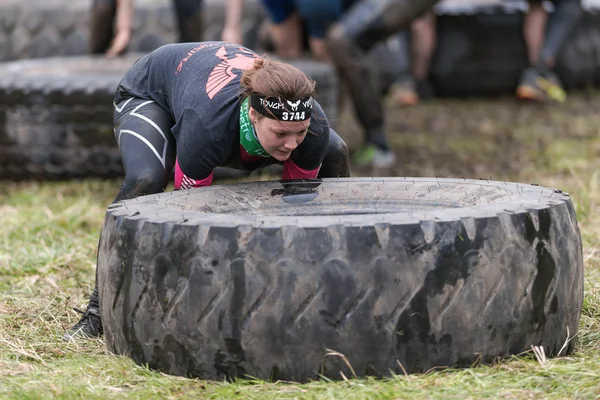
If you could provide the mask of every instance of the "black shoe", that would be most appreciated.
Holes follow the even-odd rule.
[[[98,308],[88,307],[85,312],[75,307],[74,310],[82,315],[79,321],[63,335],[63,341],[69,341],[78,338],[95,338],[101,336],[103,333],[103,328]]]

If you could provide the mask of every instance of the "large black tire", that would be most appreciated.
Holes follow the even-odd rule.
[[[346,179],[284,183],[279,181],[226,185],[143,197],[110,205],[102,230],[98,262],[100,308],[109,350],[168,373],[210,379],[248,375],[257,378],[302,381],[317,379],[319,374],[339,380],[341,370],[347,377],[419,371],[442,366],[467,366],[479,359],[486,362],[541,345],[549,356],[569,354],[574,344],[566,340],[577,333],[583,298],[583,269],[581,239],[572,203],[567,193],[538,186],[502,182],[419,178]],[[346,356],[352,371],[340,356],[327,355],[329,348]]]
[[[14,61],[0,64],[0,179],[65,179],[94,177],[109,178],[123,176],[122,166],[113,131],[113,95],[123,74],[141,54],[130,54],[122,58],[108,60],[100,56],[63,57]],[[305,60],[301,60],[294,63],[317,82],[317,98],[328,116],[333,116],[334,124],[337,113],[335,97],[337,92],[337,82],[335,72],[326,64]],[[245,174],[241,172],[219,167],[215,172],[215,178],[239,177]]]
[[[122,175],[122,166],[112,127],[113,112],[112,101],[115,90],[123,74],[139,55],[109,60],[90,56],[24,60],[0,64],[0,179],[62,179],[92,177],[110,178]]]

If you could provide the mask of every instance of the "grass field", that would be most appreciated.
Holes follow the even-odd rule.
[[[129,359],[108,354],[102,340],[63,343],[60,338],[64,330],[79,318],[71,307],[83,307],[93,284],[97,241],[105,209],[117,192],[120,181],[88,181],[64,183],[0,183],[0,398],[21,399],[60,398],[174,398],[307,399],[494,398],[600,398],[600,144],[600,116],[597,112],[597,95],[574,95],[565,106],[555,107],[522,106],[512,101],[457,101],[429,104],[407,112],[394,112],[389,121],[392,142],[400,156],[397,164],[391,171],[375,171],[380,175],[481,177],[538,184],[559,188],[570,193],[574,201],[583,238],[586,273],[584,306],[575,353],[565,358],[544,360],[529,352],[494,365],[389,378],[303,384],[246,381],[239,383],[210,382],[169,376],[136,365]],[[339,130],[353,147],[357,141],[353,120],[346,120]]]

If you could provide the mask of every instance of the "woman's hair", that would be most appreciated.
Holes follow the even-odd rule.
[[[242,100],[252,95],[257,95],[261,97],[281,99],[300,99],[309,95],[314,97],[316,82],[308,77],[303,71],[289,64],[273,59],[263,57],[255,59],[253,67],[244,71],[241,78]],[[327,119],[322,117],[316,117],[315,120],[320,127],[329,127]],[[309,129],[309,133],[316,135],[316,133]],[[313,111],[313,119],[315,115]]]
[[[274,59],[264,58],[257,58],[254,62],[253,67],[244,71],[241,80],[242,95],[244,99],[252,95],[257,95],[262,97],[280,99],[299,99],[309,95],[313,96],[315,91],[315,81],[311,80],[306,74],[297,68],[289,64]]]

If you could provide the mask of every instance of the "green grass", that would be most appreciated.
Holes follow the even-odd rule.
[[[393,174],[417,172],[422,175],[479,177],[537,183],[566,190],[573,197],[583,238],[585,266],[585,299],[575,353],[568,357],[544,360],[529,352],[495,364],[459,370],[446,370],[406,376],[400,375],[381,380],[370,379],[302,384],[247,381],[237,383],[211,382],[168,376],[137,365],[127,358],[110,355],[101,340],[64,344],[60,338],[65,329],[79,319],[72,306],[84,307],[93,285],[97,241],[105,209],[118,190],[120,181],[90,181],[63,183],[0,183],[0,399],[88,398],[137,398],[342,399],[456,398],[461,399],[496,398],[600,398],[600,234],[600,176],[598,172],[600,149],[600,124],[583,100],[577,98],[563,109],[522,109],[509,102],[450,103],[445,112],[445,103],[436,103],[392,116],[391,126],[394,146],[401,156]],[[497,107],[505,107],[517,113],[516,117],[506,112],[500,116],[494,114]],[[571,124],[565,121],[569,112],[576,114]],[[437,123],[428,115],[443,119],[444,123]],[[404,129],[396,127],[402,121]]]

